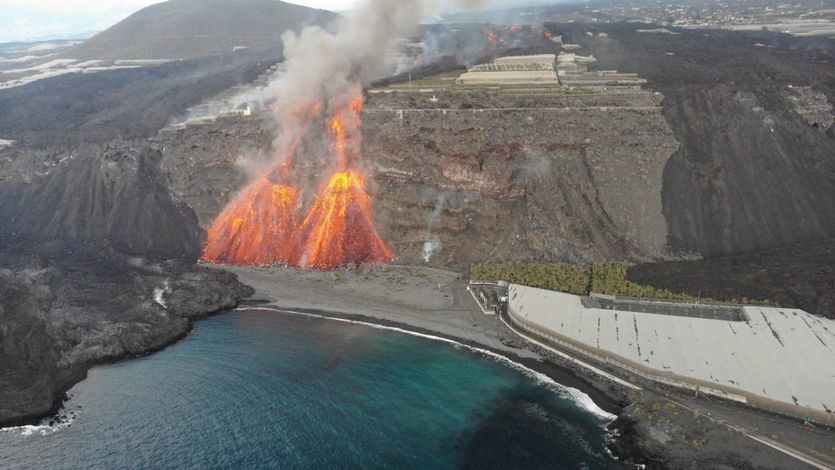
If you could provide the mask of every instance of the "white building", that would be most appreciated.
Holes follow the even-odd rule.
[[[509,285],[508,316],[517,327],[563,346],[653,380],[747,403],[754,406],[801,418],[808,416],[817,421],[831,425],[835,424],[835,321],[815,316],[801,310],[763,307],[740,307],[737,315],[716,315],[706,307],[704,316],[693,306],[687,314],[642,313],[638,307],[622,310],[610,303],[607,308],[595,308],[596,301],[568,294],[516,285]],[[654,303],[645,309],[666,310]]]

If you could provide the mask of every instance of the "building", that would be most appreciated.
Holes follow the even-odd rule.
[[[508,316],[514,327],[564,348],[657,382],[724,398],[801,419],[807,418],[828,425],[835,423],[835,322],[797,309],[745,306],[717,306],[584,297],[510,284],[508,294]]]
[[[460,85],[487,85],[492,84],[496,85],[509,84],[558,84],[555,68],[555,62],[556,56],[552,54],[544,54],[542,55],[518,56],[509,56],[496,59],[493,63],[476,65],[460,76],[455,82]]]

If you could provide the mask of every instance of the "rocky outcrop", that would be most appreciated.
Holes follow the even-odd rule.
[[[639,398],[628,405],[610,426],[616,430],[619,437],[611,445],[612,450],[627,462],[653,469],[694,469],[708,468],[720,470],[775,469],[792,468],[798,464],[792,457],[762,446],[743,433],[716,423],[709,417],[678,405],[652,393],[645,391]]]
[[[718,299],[747,299],[770,300],[782,306],[802,309],[808,312],[835,319],[835,240],[820,242],[779,247],[756,253],[702,260],[640,264],[629,269],[629,279],[634,282],[664,288],[668,290]]]
[[[61,394],[84,376],[91,364],[154,351],[183,336],[189,330],[191,318],[234,307],[252,291],[225,272],[193,266],[202,249],[204,234],[193,211],[171,194],[159,169],[161,152],[152,146],[115,142],[73,150],[56,148],[40,151],[17,149],[5,155],[0,174],[0,302],[0,425],[31,422],[54,411],[61,401]]]
[[[135,259],[129,265],[122,260],[104,258],[48,264],[33,258],[6,258],[0,270],[0,413],[0,425],[29,423],[52,412],[60,405],[62,393],[83,377],[90,366],[99,362],[148,353],[169,344],[188,332],[191,318],[232,308],[253,291],[238,282],[235,276],[218,270],[190,267],[176,263],[148,264]]]
[[[160,259],[180,258],[196,260],[202,249],[203,233],[192,210],[170,193],[158,169],[161,151],[148,146],[137,147],[118,142],[73,151],[31,160],[35,165],[20,168],[10,164],[4,171],[7,177],[0,182],[0,218],[5,222],[0,229],[0,242],[7,248],[21,252],[46,254],[58,258],[88,251],[113,250],[122,254]],[[28,161],[26,157],[16,157],[14,161]]]
[[[822,38],[801,38],[766,32],[747,33],[679,30],[675,34],[659,35],[635,33],[636,25],[564,25],[567,41],[582,43],[584,50],[595,55],[601,67],[636,72],[648,79],[648,86],[665,94],[663,114],[681,145],[664,169],[663,210],[668,225],[670,249],[712,257],[751,253],[797,243],[835,238],[835,142],[832,138],[832,104],[835,100],[835,42]],[[601,41],[585,34],[589,29],[608,32],[609,41]],[[760,47],[756,44],[768,44],[776,47]]]
[[[363,128],[363,152],[378,228],[402,262],[454,266],[493,259],[516,260],[531,259],[585,262],[614,258],[649,260],[667,258],[667,225],[662,212],[662,172],[677,144],[660,111],[661,95],[645,92],[591,95],[502,96],[476,91],[469,93],[446,93],[436,96],[392,93],[369,95]],[[269,157],[271,124],[266,118],[221,118],[213,123],[163,131],[154,139],[165,149],[162,166],[177,197],[195,207],[203,227],[209,226],[228,200],[244,183],[244,166],[235,164],[243,157]],[[309,163],[318,158],[314,144],[308,154],[300,150],[296,174],[312,189],[321,184],[321,168]]]

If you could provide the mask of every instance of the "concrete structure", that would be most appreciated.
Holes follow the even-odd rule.
[[[588,298],[511,284],[509,288],[508,315],[515,326],[563,347],[581,352],[604,363],[609,363],[651,380],[747,403],[753,406],[800,418],[807,417],[832,426],[835,422],[835,321],[817,317],[796,309],[743,307],[738,322],[677,315],[667,315],[590,307]]]
[[[493,63],[497,65],[537,66],[541,67],[544,69],[549,69],[553,70],[556,57],[554,54],[541,54],[539,55],[515,56],[508,56],[495,59]]]
[[[557,83],[557,77],[556,72],[552,71],[479,71],[475,72],[467,72],[461,75],[457,81],[458,84],[467,85],[490,84],[536,84]]]
[[[542,55],[520,56],[509,56],[496,59],[493,63],[476,65],[463,74],[456,80],[457,84],[469,85],[492,84],[538,84],[557,83],[557,76],[555,70],[555,54],[543,54]]]
[[[586,73],[588,70],[588,64],[596,62],[595,56],[584,56],[573,53],[561,53],[557,56],[557,60],[555,68],[560,77],[567,75],[580,75]]]

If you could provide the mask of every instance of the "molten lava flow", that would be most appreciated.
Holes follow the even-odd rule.
[[[363,99],[361,95],[352,100],[346,109],[341,108],[336,111],[330,121],[329,126],[334,139],[333,146],[337,160],[337,167],[341,170],[356,165],[356,155],[350,152],[357,147],[357,137],[355,134],[359,129],[361,125],[361,120],[360,116],[363,108]]]
[[[203,260],[209,262],[254,265],[285,263],[320,269],[330,269],[348,264],[377,263],[394,259],[392,252],[378,234],[373,222],[371,197],[365,192],[365,178],[358,172],[360,131],[363,98],[360,94],[349,103],[336,109],[328,123],[335,160],[336,171],[322,187],[300,226],[297,220],[300,193],[297,188],[288,184],[276,184],[270,181],[292,182],[292,168],[300,138],[307,134],[307,128],[289,136],[280,144],[290,152],[281,165],[273,167],[252,183],[224,209],[210,230]],[[292,117],[309,126],[311,121],[322,109],[322,103],[317,103],[306,113],[293,111]]]
[[[203,260],[208,262],[244,265],[264,265],[289,262],[295,253],[295,234],[299,197],[298,189],[289,185],[274,184],[265,176],[254,181],[234,200],[228,205],[216,220],[209,231]]]
[[[330,269],[352,263],[379,263],[394,259],[393,253],[377,233],[372,216],[372,200],[365,191],[365,181],[361,174],[353,170],[334,173],[323,187],[300,227],[301,240],[298,265],[319,269]]]
[[[505,43],[504,39],[500,37],[492,30],[486,29],[483,33],[489,45],[493,46],[502,45]]]

